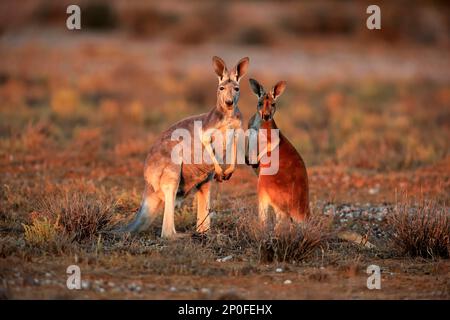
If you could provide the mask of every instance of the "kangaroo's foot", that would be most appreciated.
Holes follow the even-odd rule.
[[[161,238],[166,239],[173,239],[177,236],[177,232],[173,229],[174,230],[165,230],[163,226],[163,228],[161,234]]]
[[[190,237],[190,234],[186,233],[182,233],[174,232],[173,233],[167,234],[161,234],[161,238],[168,240],[172,240],[170,241],[176,240],[185,239]]]

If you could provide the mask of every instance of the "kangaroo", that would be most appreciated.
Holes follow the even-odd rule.
[[[224,172],[215,156],[212,146],[213,138],[211,128],[224,133],[230,129],[235,130],[241,128],[242,116],[238,106],[240,89],[239,82],[246,73],[249,65],[249,57],[242,58],[232,70],[228,71],[225,63],[221,58],[214,56],[212,60],[214,70],[218,77],[217,100],[215,106],[207,113],[186,118],[176,123],[160,135],[150,149],[144,165],[144,172],[145,186],[142,203],[133,221],[127,226],[119,231],[125,232],[136,233],[146,230],[158,214],[158,210],[164,204],[161,238],[172,238],[176,236],[174,221],[174,212],[176,200],[182,200],[191,192],[196,192],[197,202],[197,232],[203,233],[209,230],[210,226],[209,208],[211,183],[213,178],[220,182],[230,178],[235,169],[236,161],[236,136],[232,136],[232,155],[230,165]],[[200,120],[202,125],[201,145],[209,156],[212,163],[203,162],[196,165],[193,160],[189,163],[174,163],[171,158],[171,153],[174,147],[178,142],[172,140],[172,133],[177,129],[187,130],[192,138],[197,136],[194,132],[194,124]],[[223,146],[225,152],[227,146]]]
[[[267,218],[269,206],[273,208],[276,214],[277,225],[284,219],[289,218],[296,222],[302,222],[310,216],[309,201],[309,189],[307,173],[303,159],[284,135],[279,130],[279,139],[272,144],[270,130],[278,128],[273,118],[276,108],[276,99],[284,92],[286,85],[286,81],[281,81],[276,84],[269,93],[266,93],[263,87],[255,79],[250,79],[250,86],[258,98],[257,111],[249,121],[248,128],[257,131],[259,139],[259,129],[266,129],[267,135],[267,144],[263,147],[258,156],[258,162],[252,165],[257,174],[260,173],[260,166],[268,166],[260,162],[262,157],[273,152],[278,148],[278,172],[273,175],[258,175],[258,189],[259,216],[260,222],[265,225]],[[365,246],[367,249],[376,247],[368,241],[367,235],[363,236],[351,231],[341,231],[336,235],[339,239]],[[260,145],[258,140],[258,150],[260,150]],[[250,164],[247,155],[246,162]]]
[[[266,166],[269,164],[261,164],[259,161],[262,156],[272,153],[278,147],[278,170],[275,174],[267,175],[259,174],[257,188],[259,207],[259,218],[261,223],[265,224],[268,216],[268,210],[271,206],[276,214],[277,225],[283,219],[289,218],[299,223],[309,216],[309,193],[308,178],[306,168],[303,159],[286,137],[279,130],[279,140],[272,142],[271,129],[278,129],[274,119],[274,115],[276,110],[276,101],[286,88],[286,81],[280,81],[267,94],[262,85],[253,79],[249,79],[252,91],[258,96],[257,111],[249,121],[248,128],[257,130],[261,135],[260,129],[265,129],[267,133],[267,146],[259,153],[258,160],[259,166]],[[258,151],[262,145],[259,143]]]

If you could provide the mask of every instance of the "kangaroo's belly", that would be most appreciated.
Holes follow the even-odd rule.
[[[191,192],[192,190],[211,179],[214,173],[214,166],[206,164],[182,164],[181,176],[180,183],[178,191],[178,196],[185,196]]]
[[[291,150],[287,152],[282,147],[279,153],[279,168],[276,174],[270,175],[262,175],[261,172],[258,178],[258,195],[269,198],[271,203],[286,213],[295,210],[304,211],[309,202],[309,190],[307,174],[305,166],[299,155]]]

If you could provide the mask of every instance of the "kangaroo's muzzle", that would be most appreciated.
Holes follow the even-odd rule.
[[[232,109],[234,104],[233,101],[234,100],[226,100],[225,103],[228,109]]]

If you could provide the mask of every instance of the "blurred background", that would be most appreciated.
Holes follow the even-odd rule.
[[[231,68],[242,56],[249,56],[251,61],[249,73],[242,82],[241,106],[245,124],[255,111],[256,99],[249,89],[248,78],[256,78],[267,88],[281,80],[288,80],[287,90],[280,100],[276,118],[278,125],[304,157],[308,166],[336,166],[385,172],[448,163],[450,123],[449,1],[376,1],[381,9],[381,30],[368,30],[366,9],[373,1],[130,1],[1,0],[0,5],[0,156],[5,160],[24,155],[47,158],[54,154],[75,154],[85,157],[86,167],[97,161],[135,161],[135,174],[141,176],[142,162],[151,143],[158,133],[183,117],[208,111],[214,106],[217,81],[211,65],[211,57],[218,54]],[[66,6],[77,3],[81,8],[82,31],[69,31],[66,27]]]

